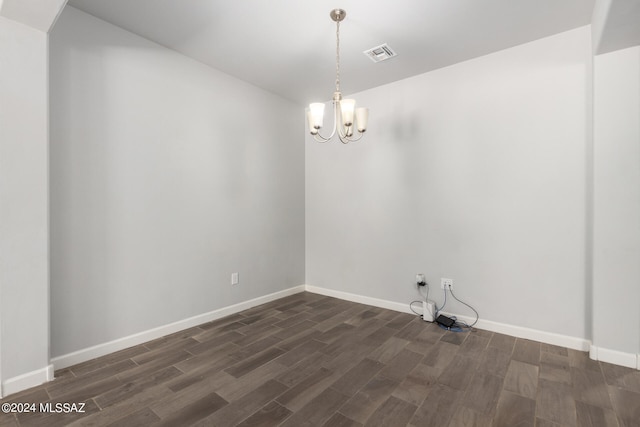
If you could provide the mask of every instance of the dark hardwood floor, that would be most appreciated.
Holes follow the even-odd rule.
[[[0,414],[0,426],[116,425],[121,426],[163,425],[172,426],[392,426],[543,426],[640,427],[640,371],[592,361],[585,353],[481,330],[464,333],[449,332],[410,315],[309,293],[301,293],[56,372],[55,381],[5,398],[1,403],[85,403],[83,414],[34,413]]]

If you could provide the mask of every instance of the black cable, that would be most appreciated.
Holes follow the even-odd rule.
[[[422,285],[422,286],[418,284],[419,291],[422,296],[422,293],[421,288],[426,286],[427,292],[425,297],[425,301],[428,302],[429,288],[429,287],[428,283],[424,282],[423,281],[424,285]],[[412,306],[413,303],[421,303],[422,305],[422,301],[413,301],[410,303],[410,307],[411,311],[418,315],[422,316],[424,319],[424,313],[419,313],[414,310]]]
[[[425,301],[429,302],[428,301],[429,291],[429,287],[428,283],[425,282],[425,284],[427,291],[425,299]]]
[[[416,315],[420,315],[422,314],[417,312],[413,309],[412,304],[417,303],[423,304],[422,303],[422,301],[412,301],[409,306],[410,306],[411,311],[415,313]]]
[[[443,289],[444,293],[444,300],[443,304],[439,309],[436,304],[434,304],[435,310],[434,317],[437,317],[441,310],[443,310],[447,303],[447,288],[452,296],[455,300],[471,309],[475,313],[476,317],[475,321],[470,325],[465,322],[460,321],[459,322],[455,316],[450,317],[456,322],[449,328],[439,324],[440,327],[446,330],[457,332],[462,332],[464,327],[470,329],[479,321],[479,314],[475,308],[456,297],[450,285],[449,287]],[[413,309],[413,304],[418,303],[422,304],[422,301],[413,300],[409,305],[412,312],[417,315],[421,316],[425,313],[419,313]],[[425,283],[425,287],[428,289],[425,297],[425,301],[428,302],[429,289],[429,285]],[[419,286],[420,289],[423,286]],[[420,292],[422,296],[421,289]]]
[[[446,289],[447,288],[443,289],[444,293],[444,301],[443,305],[439,308],[438,309],[437,304],[434,303],[436,313],[435,314],[436,318],[438,314],[446,305],[447,301],[447,296]]]
[[[478,313],[473,307],[457,298],[453,292],[451,287],[449,287],[449,291],[451,292],[453,298],[462,304],[470,308],[476,315],[476,320],[470,325],[465,324],[467,323],[461,322],[457,322],[460,324],[465,327],[470,328],[471,328],[477,323],[479,319],[479,315]]]

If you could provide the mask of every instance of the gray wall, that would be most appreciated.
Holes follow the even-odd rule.
[[[594,331],[593,342],[596,347],[640,355],[640,47],[635,47],[596,56],[594,60],[594,97],[595,101],[594,118],[594,266]]]
[[[48,179],[47,175],[48,133],[47,84],[47,34],[0,16],[0,250],[0,379],[4,385],[6,380],[46,368],[49,362],[48,226]]]
[[[51,337],[53,358],[68,353],[304,283],[304,175],[303,114],[296,105],[67,6],[51,34]],[[239,272],[240,284],[230,286],[230,273]]]
[[[484,319],[576,337],[588,338],[587,269],[587,146],[589,126],[587,90],[591,74],[590,28],[584,27],[353,95],[360,105],[371,107],[369,132],[360,143],[346,146],[339,144],[317,144],[307,137],[306,156],[306,275],[308,284],[398,302],[408,302],[419,297],[415,287],[415,273],[423,272],[432,286],[432,297],[441,304],[440,277],[453,278],[455,294],[475,306]],[[450,303],[447,307],[451,312],[473,315],[462,306]]]

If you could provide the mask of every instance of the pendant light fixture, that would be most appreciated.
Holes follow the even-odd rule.
[[[332,102],[333,106],[334,119],[333,128],[330,135],[324,138],[320,133],[323,123],[325,103],[310,103],[307,115],[309,129],[315,140],[319,142],[326,142],[332,139],[336,133],[340,141],[344,144],[357,141],[362,138],[363,134],[366,130],[368,118],[368,108],[355,108],[355,99],[342,99],[342,95],[340,91],[340,40],[339,35],[340,23],[346,16],[346,12],[341,9],[335,9],[330,12],[330,17],[336,24],[336,89],[334,93]],[[354,136],[354,128],[358,131],[358,136]]]

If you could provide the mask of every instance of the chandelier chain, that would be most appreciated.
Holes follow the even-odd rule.
[[[340,27],[340,20],[336,21],[336,92],[340,92],[340,39],[339,35]]]

